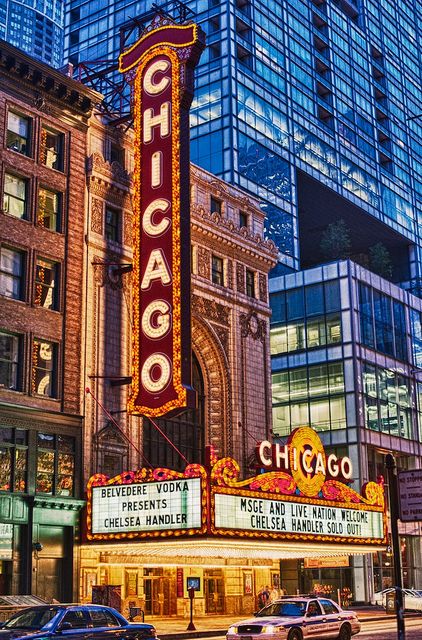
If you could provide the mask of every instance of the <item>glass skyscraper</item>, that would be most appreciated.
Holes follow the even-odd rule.
[[[418,218],[422,198],[421,165],[422,110],[421,79],[421,31],[422,3],[418,0],[299,0],[291,3],[278,0],[197,0],[186,3],[207,34],[207,46],[197,71],[196,96],[192,111],[191,148],[192,161],[259,196],[267,212],[267,232],[280,248],[282,265],[297,269],[320,260],[308,243],[307,233],[318,234],[322,227],[338,217],[368,225],[368,238],[354,237],[353,253],[365,254],[373,238],[382,238],[393,258],[395,281],[419,283],[421,257]],[[103,2],[99,0],[69,0],[68,5],[65,52],[73,63],[98,59],[116,61],[119,50],[119,27],[133,18],[149,15],[151,0]],[[328,189],[331,195],[329,208],[324,203]],[[162,5],[172,13],[174,2]]]
[[[0,39],[5,40],[36,59],[55,67],[60,67],[63,62],[63,49],[65,6],[65,0],[22,0],[18,1],[10,0],[0,0]]]
[[[422,466],[421,424],[422,266],[422,91],[422,4],[420,0],[193,0],[185,3],[207,34],[207,46],[196,72],[196,91],[191,113],[191,161],[258,196],[266,213],[266,233],[277,245],[280,253],[270,286],[273,303],[272,333],[274,437],[284,439],[296,425],[309,424],[319,430],[326,446],[354,457],[358,484],[383,473],[383,454],[393,450],[402,469]],[[115,0],[106,4],[100,0],[69,0],[64,54],[74,63],[99,59],[116,62],[119,51],[119,28],[133,18],[150,21],[152,0]],[[373,591],[392,584],[392,557],[388,553],[353,562],[353,588],[356,600],[369,600]],[[341,219],[347,231],[347,259],[320,266],[329,260],[320,243],[327,229]],[[405,586],[413,586],[422,579],[420,538],[402,530],[403,549],[407,549]],[[298,568],[303,589],[328,579],[321,569]],[[162,7],[172,15],[178,4],[170,1]],[[135,28],[127,45],[139,36]]]

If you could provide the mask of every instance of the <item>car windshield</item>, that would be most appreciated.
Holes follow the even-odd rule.
[[[284,616],[291,617],[303,617],[306,610],[306,601],[291,601],[285,600],[283,601],[274,603],[266,607],[257,613],[257,617],[277,616],[278,617]]]
[[[57,614],[59,610],[55,607],[42,608],[37,608],[27,609],[14,615],[3,625],[3,628],[12,628],[34,630],[40,630],[52,620]]]

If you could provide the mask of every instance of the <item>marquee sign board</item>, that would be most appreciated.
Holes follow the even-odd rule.
[[[237,530],[257,536],[264,532],[269,534],[273,537],[282,534],[299,540],[303,534],[312,535],[316,539],[320,537],[324,539],[333,538],[345,540],[363,538],[367,540],[374,539],[378,541],[383,538],[383,513],[366,510],[356,510],[345,507],[328,506],[324,503],[307,504],[302,502],[277,499],[267,499],[251,497],[247,494],[243,495],[229,495],[219,492],[214,494],[215,524],[216,530]]]
[[[99,487],[92,487],[92,532],[100,534],[113,534],[123,532],[142,531],[146,533],[171,529],[184,530],[201,529],[201,478],[193,478],[149,483]]]
[[[196,397],[191,385],[190,288],[190,214],[189,155],[189,109],[193,94],[193,71],[204,46],[203,33],[196,24],[177,25],[164,18],[157,18],[131,48],[121,54],[118,68],[133,84],[135,144],[134,197],[133,334],[132,390],[128,402],[128,413],[157,417],[195,405]]]
[[[88,539],[102,540],[163,537],[198,534],[206,532],[206,485],[205,470],[199,465],[189,465],[184,474],[166,469],[141,469],[135,472],[127,472],[111,479],[101,474],[96,474],[89,480],[87,489],[88,499],[87,509]]]
[[[351,461],[343,462],[326,455],[318,434],[308,427],[295,429],[281,454],[288,465],[288,471],[278,470],[266,472],[240,481],[240,467],[232,458],[217,459],[211,455],[209,469],[197,464],[188,465],[183,473],[165,469],[144,469],[125,473],[111,479],[99,474],[91,478],[88,484],[88,539],[95,540],[181,536],[233,537],[259,539],[309,541],[363,545],[384,545],[386,540],[386,527],[383,484],[369,482],[363,488],[362,495],[336,479],[336,472],[343,466],[343,471],[352,473]]]

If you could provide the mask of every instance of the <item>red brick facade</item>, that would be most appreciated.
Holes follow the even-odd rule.
[[[0,521],[9,529],[11,537],[10,560],[2,560],[0,593],[35,593],[47,599],[72,600],[74,579],[73,545],[81,506],[80,466],[82,433],[81,398],[83,272],[85,219],[85,167],[88,123],[92,108],[99,95],[49,67],[33,60],[2,41],[0,45],[0,323]],[[42,550],[33,554],[33,543],[38,543]]]

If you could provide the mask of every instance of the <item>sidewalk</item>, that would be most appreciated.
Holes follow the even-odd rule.
[[[168,618],[148,617],[145,621],[151,623],[156,627],[158,636],[162,640],[180,640],[211,637],[225,634],[229,626],[235,622],[252,616],[245,615],[243,616],[224,616],[210,615],[212,616],[197,617],[193,620],[196,631],[187,631],[187,627],[189,623],[189,618]],[[355,606],[350,609],[357,612],[359,619],[369,621],[383,620],[386,618],[393,618],[393,616],[387,614],[383,608],[375,606],[362,607]]]

